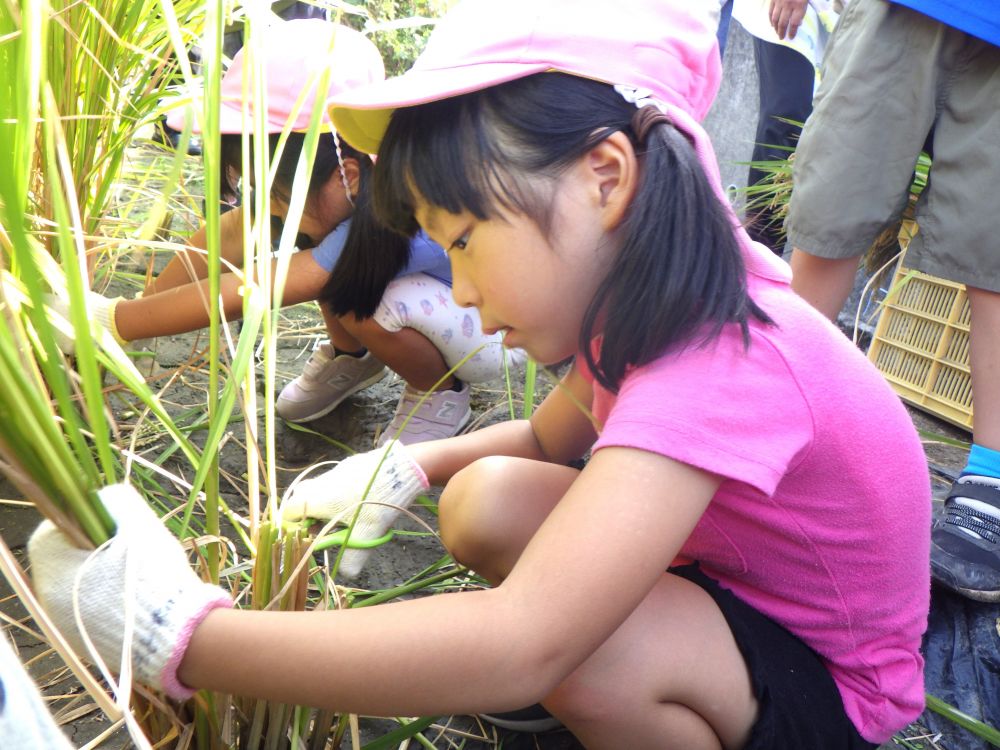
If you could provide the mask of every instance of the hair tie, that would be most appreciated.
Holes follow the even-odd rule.
[[[355,205],[350,186],[346,173],[339,136],[335,130],[331,128],[334,141],[335,149],[342,183],[345,190],[346,199],[351,207]]]
[[[633,115],[630,124],[639,144],[644,145],[652,128],[661,124],[671,124],[670,118],[658,108],[654,105],[648,104],[637,109]]]

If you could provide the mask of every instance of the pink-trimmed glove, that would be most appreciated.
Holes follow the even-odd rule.
[[[232,598],[223,589],[200,580],[189,565],[183,549],[133,487],[120,484],[103,488],[98,495],[117,525],[116,535],[97,551],[79,549],[48,520],[42,523],[28,542],[35,593],[57,627],[81,656],[89,654],[74,616],[74,592],[76,588],[81,623],[102,660],[116,673],[121,663],[126,617],[132,617],[131,663],[135,679],[183,701],[195,692],[178,681],[177,671],[194,630],[213,609],[232,607]]]
[[[426,475],[401,443],[394,441],[387,448],[381,448],[347,457],[331,470],[299,482],[281,505],[282,519],[292,521],[307,518],[327,521],[335,519],[345,525],[349,524],[359,504],[361,509],[350,538],[363,541],[375,540],[385,535],[401,511],[409,507],[429,486]],[[354,578],[361,572],[372,550],[349,548],[344,551],[339,570],[345,578]],[[371,486],[366,497],[365,492],[370,482]]]

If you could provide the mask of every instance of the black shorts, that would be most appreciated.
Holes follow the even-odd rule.
[[[696,564],[671,568],[669,572],[696,584],[711,596],[723,614],[746,661],[759,707],[759,715],[745,750],[873,750],[879,746],[862,738],[845,712],[838,688],[819,656],[802,641],[705,575]]]

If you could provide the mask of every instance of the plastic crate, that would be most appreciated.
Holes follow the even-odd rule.
[[[964,285],[925,274],[899,265],[896,271],[868,352],[869,358],[883,374],[903,400],[921,409],[971,431],[973,418],[972,387],[969,362],[969,338],[970,308]]]

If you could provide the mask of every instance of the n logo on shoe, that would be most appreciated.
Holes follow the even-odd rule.
[[[436,415],[438,419],[450,419],[456,408],[456,404],[453,402],[445,402],[438,411]]]

